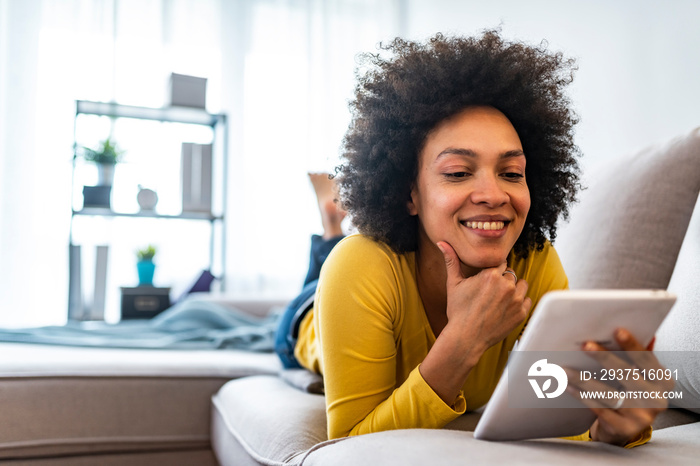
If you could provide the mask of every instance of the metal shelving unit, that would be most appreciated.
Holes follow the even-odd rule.
[[[155,108],[126,105],[110,102],[98,102],[78,100],[76,104],[76,112],[74,122],[74,144],[76,148],[73,159],[72,182],[72,204],[69,237],[69,244],[74,247],[74,224],[77,218],[120,218],[133,219],[136,223],[140,219],[157,219],[165,221],[172,220],[209,222],[211,234],[209,248],[209,269],[214,273],[215,258],[219,261],[218,273],[215,273],[222,287],[224,282],[224,272],[226,268],[226,220],[225,216],[227,195],[226,182],[226,174],[228,170],[228,134],[226,114],[211,114],[202,109],[183,107],[173,107]],[[217,198],[220,213],[183,211],[179,214],[164,214],[153,211],[123,212],[114,210],[110,207],[76,207],[75,202],[76,172],[76,162],[79,157],[77,151],[78,143],[77,138],[78,120],[81,115],[92,115],[117,119],[125,118],[139,120],[149,120],[164,123],[175,123],[210,127],[212,131],[212,141],[214,154],[221,162],[220,188]],[[91,317],[80,310],[72,309],[72,298],[69,296],[68,317],[72,320],[86,320]],[[75,281],[82,278],[74,276],[72,266],[69,275],[69,294],[71,295]],[[217,233],[220,237],[216,248]],[[174,163],[181,163],[178,157]]]

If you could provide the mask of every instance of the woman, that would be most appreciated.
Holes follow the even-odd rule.
[[[354,119],[345,139],[344,161],[336,179],[343,205],[360,233],[337,243],[323,266],[313,305],[296,313],[291,340],[295,362],[324,376],[329,438],[402,428],[440,428],[466,411],[477,409],[488,401],[505,366],[508,355],[543,293],[568,287],[568,281],[551,242],[555,237],[558,217],[565,217],[578,189],[577,149],[572,140],[576,119],[562,90],[572,79],[573,63],[543,50],[505,41],[493,30],[476,39],[446,38],[438,34],[425,45],[397,39],[384,49],[394,56],[366,55],[367,72],[361,76],[352,105]],[[650,439],[650,422],[661,409],[594,409],[598,418],[584,438],[633,447]],[[619,340],[623,350],[644,350],[625,332]]]

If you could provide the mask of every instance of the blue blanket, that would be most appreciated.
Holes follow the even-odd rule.
[[[241,349],[253,351],[272,351],[274,346],[274,335],[279,313],[273,312],[269,317],[262,319],[251,316],[237,309],[206,301],[187,299],[149,320],[127,320],[114,325],[101,322],[70,322],[64,326],[53,326],[18,329],[0,329],[0,341],[91,347],[140,348],[163,349]]]

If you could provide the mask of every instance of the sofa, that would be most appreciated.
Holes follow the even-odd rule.
[[[657,418],[650,443],[630,450],[598,443],[547,439],[511,442],[488,442],[474,439],[472,433],[481,413],[467,413],[443,429],[390,431],[343,439],[327,440],[324,397],[317,393],[317,380],[305,373],[283,371],[274,354],[226,350],[158,350],[87,348],[9,343],[0,343],[0,410],[4,421],[0,426],[0,459],[15,465],[233,465],[482,464],[615,463],[696,464],[700,453],[700,361],[692,358],[684,369],[687,376],[680,383],[684,391],[683,408],[673,407]],[[571,288],[666,288],[679,296],[676,304],[658,332],[655,349],[661,360],[666,351],[700,352],[700,261],[700,128],[675,139],[586,169],[580,202],[572,207],[570,220],[562,225],[554,244],[568,273]],[[260,300],[256,302],[235,302],[236,307],[260,314],[277,304]]]

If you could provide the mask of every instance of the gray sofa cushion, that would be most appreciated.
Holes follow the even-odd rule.
[[[221,466],[255,464],[275,465],[290,464],[299,464],[307,450],[327,439],[325,401],[323,396],[304,392],[289,385],[280,378],[271,376],[255,376],[232,381],[223,386],[213,398],[212,433],[212,446]]]
[[[279,378],[272,376],[256,376],[228,382],[213,398],[212,441],[213,450],[222,466],[342,465],[473,464],[575,464],[588,465],[593,463],[630,464],[654,458],[660,464],[666,464],[663,458],[683,463],[694,457],[700,447],[700,422],[655,431],[651,444],[631,450],[593,442],[580,442],[552,439],[515,442],[489,442],[474,440],[472,433],[480,415],[468,412],[441,430],[412,429],[386,432],[326,441],[325,405],[323,396],[307,393],[292,387]]]
[[[572,208],[570,223],[561,225],[555,245],[570,281],[571,288],[666,288],[672,272],[700,187],[700,128],[685,136],[677,138],[665,145],[650,147],[637,153],[603,165],[586,176],[587,189],[581,193],[581,202]]]
[[[418,465],[445,466],[462,464],[499,465],[525,464],[529,465],[558,464],[589,466],[593,464],[615,465],[662,464],[697,464],[697,453],[700,449],[700,422],[683,426],[669,428],[654,433],[652,441],[648,444],[634,449],[626,449],[597,442],[583,442],[555,439],[509,442],[491,442],[475,440],[471,432],[414,429],[401,431],[389,431],[355,437],[318,448],[308,454],[302,463],[304,466],[331,465],[335,466],[378,465],[389,466]]]
[[[700,413],[700,331],[700,196],[697,203],[678,257],[678,260],[669,284],[668,290],[677,294],[678,300],[657,333],[655,349],[659,358],[667,367],[679,369],[685,375],[677,381],[677,387],[683,390],[684,399],[674,404]]]

